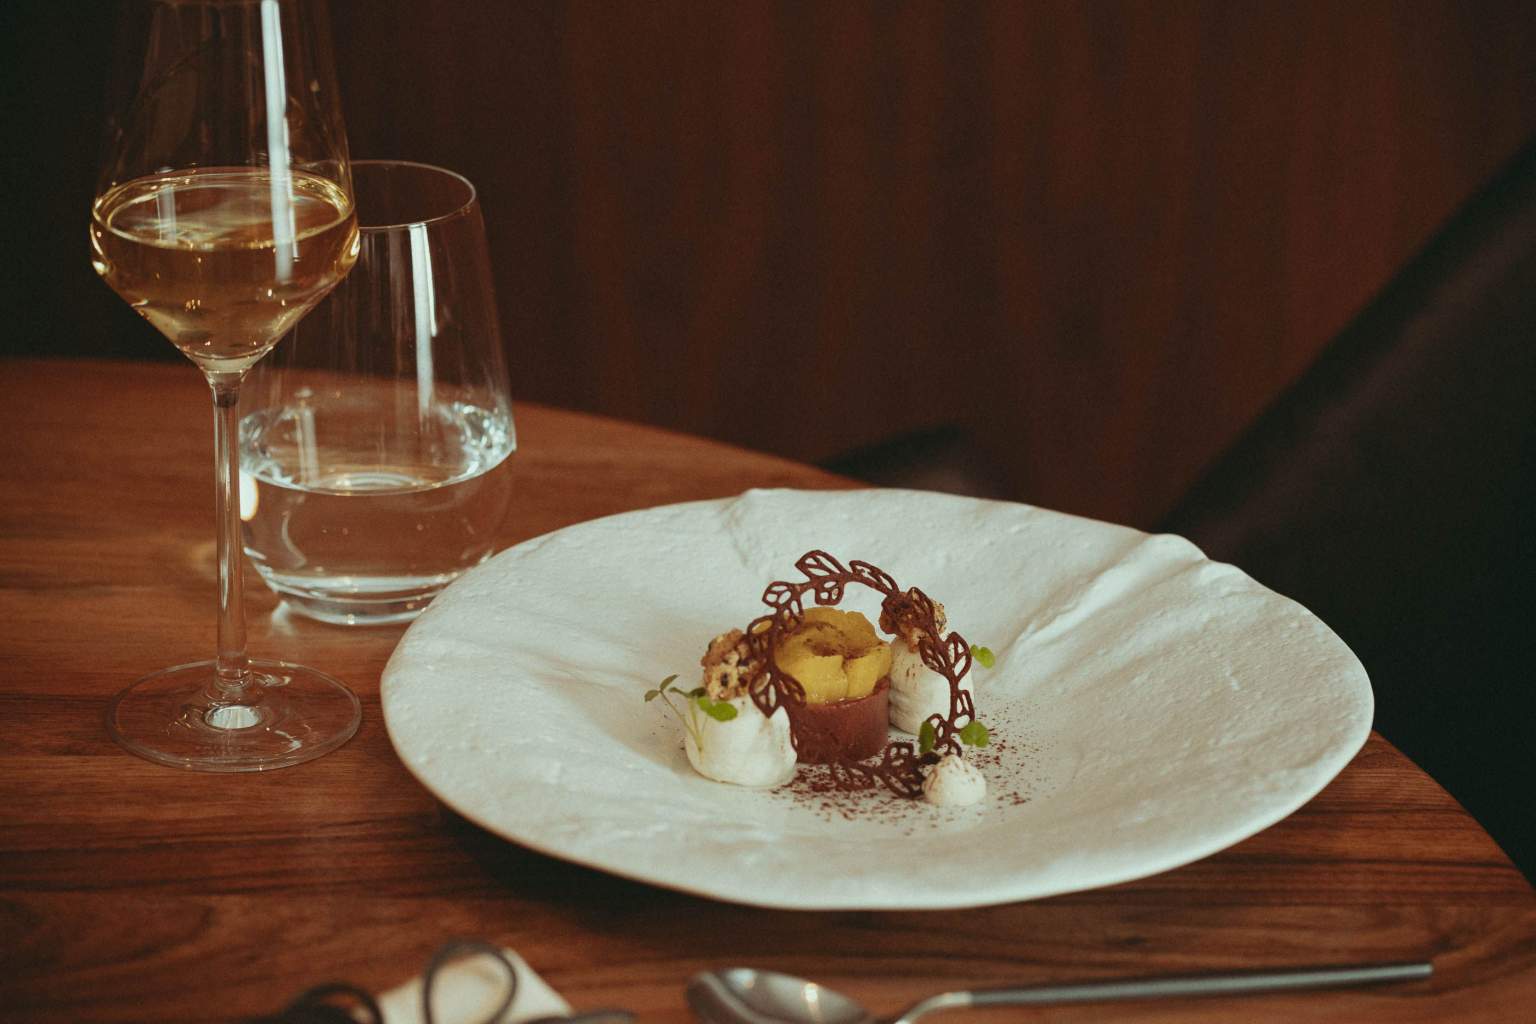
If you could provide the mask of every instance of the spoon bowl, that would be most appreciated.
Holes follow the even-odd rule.
[[[715,1024],[873,1024],[873,1018],[862,1005],[836,990],[796,977],[771,971],[738,967],[697,974],[687,985],[687,999],[700,1020]]]

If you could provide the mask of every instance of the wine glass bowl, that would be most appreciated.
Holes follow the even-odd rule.
[[[108,707],[108,732],[128,750],[159,763],[210,771],[245,771],[279,767],[314,758],[346,742],[360,723],[360,705],[349,689],[324,673],[286,662],[253,660],[246,653],[238,495],[237,448],[240,390],[246,372],[351,270],[358,246],[349,156],[335,83],[323,0],[141,0],[126,7],[116,97],[89,230],[93,266],[104,281],[201,369],[213,391],[218,582],[217,656],[150,674],[117,695]]]
[[[200,367],[217,373],[242,373],[269,351],[279,338],[343,277],[357,256],[357,236],[350,198],[338,183],[313,174],[295,173],[286,185],[278,185],[268,170],[213,166],[147,175],[107,189],[93,205],[91,233],[93,264],[101,278]],[[287,224],[271,202],[275,187],[285,199]]]

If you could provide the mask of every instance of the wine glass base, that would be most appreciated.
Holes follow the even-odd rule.
[[[251,682],[237,703],[214,699],[215,662],[204,661],[173,667],[143,677],[113,698],[107,712],[107,726],[112,738],[127,750],[156,763],[198,771],[237,772],[269,770],[302,763],[336,749],[355,734],[362,718],[359,700],[346,686],[323,672],[286,662],[250,659]]]

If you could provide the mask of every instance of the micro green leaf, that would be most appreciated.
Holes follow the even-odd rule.
[[[667,677],[655,688],[647,690],[644,697],[644,702],[650,702],[660,696],[664,696],[678,677],[674,674]]]
[[[717,721],[729,721],[737,717],[738,712],[735,706],[726,701],[716,702],[701,694],[694,698],[700,709]]]
[[[995,656],[991,649],[985,646],[976,645],[971,647],[971,652],[975,660],[985,668],[992,669],[995,665]]]
[[[932,722],[926,721],[921,724],[919,735],[919,750],[923,755],[932,751],[936,744],[936,730]]]
[[[688,692],[688,696],[696,699],[705,695],[707,692],[704,687],[697,687]]]
[[[959,730],[959,737],[963,743],[975,747],[986,747],[989,743],[989,733],[986,727],[979,721],[974,719]]]

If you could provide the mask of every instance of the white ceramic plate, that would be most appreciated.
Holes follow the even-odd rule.
[[[1266,828],[1301,806],[1341,770],[1368,737],[1373,699],[1363,667],[1315,616],[1185,542],[1021,505],[909,491],[752,491],[733,499],[666,506],[580,524],[508,549],[452,586],[408,629],[382,676],[382,703],[390,737],[409,771],[446,804],[490,831],[546,854],[659,885],[740,903],[805,909],[914,909],[983,905],[1034,898],[1132,880],[1194,861]],[[948,810],[876,795],[857,813],[790,790],[749,790],[713,783],[691,772],[681,748],[681,729],[659,702],[643,703],[644,691],[674,672],[689,680],[710,637],[762,614],[761,592],[774,579],[799,579],[794,560],[814,548],[873,563],[946,605],[951,629],[997,653],[995,669],[978,671],[977,712],[998,740],[983,761],[990,793],[981,806]],[[852,586],[841,607],[878,614],[876,597]]]

